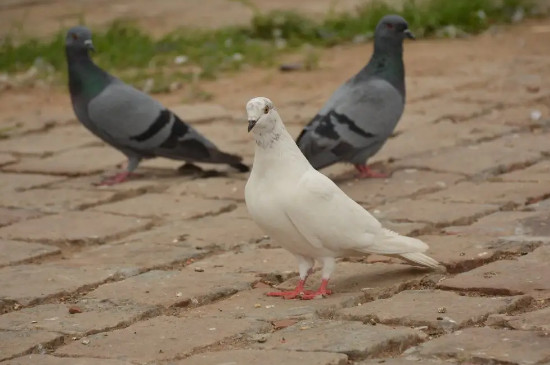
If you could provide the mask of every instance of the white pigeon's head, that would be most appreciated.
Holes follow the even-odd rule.
[[[269,132],[273,130],[277,121],[277,119],[274,114],[275,113],[272,101],[265,97],[257,97],[252,99],[247,103],[246,108],[248,119],[248,132],[253,130],[256,132]]]

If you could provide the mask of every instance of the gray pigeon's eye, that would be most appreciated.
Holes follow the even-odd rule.
[[[265,106],[264,110],[264,114],[267,114],[269,111],[269,106]]]
[[[73,40],[77,40],[78,38],[78,36],[74,33],[71,34],[71,35],[73,39]]]

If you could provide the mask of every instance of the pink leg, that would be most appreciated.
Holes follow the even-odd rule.
[[[126,171],[117,174],[111,177],[109,177],[105,179],[96,185],[103,186],[108,185],[108,186],[117,184],[126,181],[131,174],[130,172]]]
[[[295,289],[291,291],[271,292],[266,293],[267,296],[279,296],[284,298],[285,299],[292,299],[311,293],[311,291],[307,290],[308,291],[304,290],[304,288],[306,280],[300,280],[297,285]]]
[[[322,279],[321,285],[317,291],[308,293],[304,293],[301,297],[302,300],[309,300],[314,299],[320,297],[325,297],[332,294],[332,291],[329,289],[327,289],[329,279]]]
[[[381,173],[373,170],[369,167],[366,165],[354,165],[355,167],[359,172],[358,178],[385,178],[389,177],[389,174]]]

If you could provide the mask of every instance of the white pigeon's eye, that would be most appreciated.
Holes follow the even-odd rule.
[[[265,106],[264,109],[264,114],[267,114],[269,111],[269,106]]]

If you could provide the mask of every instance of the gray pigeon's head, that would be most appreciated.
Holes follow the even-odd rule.
[[[405,19],[398,15],[386,15],[381,19],[377,25],[375,32],[375,41],[381,41],[387,44],[402,44],[404,38],[416,39],[408,27],[408,24]]]
[[[87,27],[81,26],[75,26],[68,30],[65,41],[65,45],[67,49],[78,51],[83,51],[87,53],[89,50],[93,50],[92,35],[91,31]]]
[[[257,97],[252,99],[247,103],[246,108],[247,113],[248,117],[248,133],[253,129],[257,131],[263,131],[268,132],[272,130],[276,122],[276,118],[273,118],[272,112],[274,109],[273,104],[270,99],[263,97]]]

